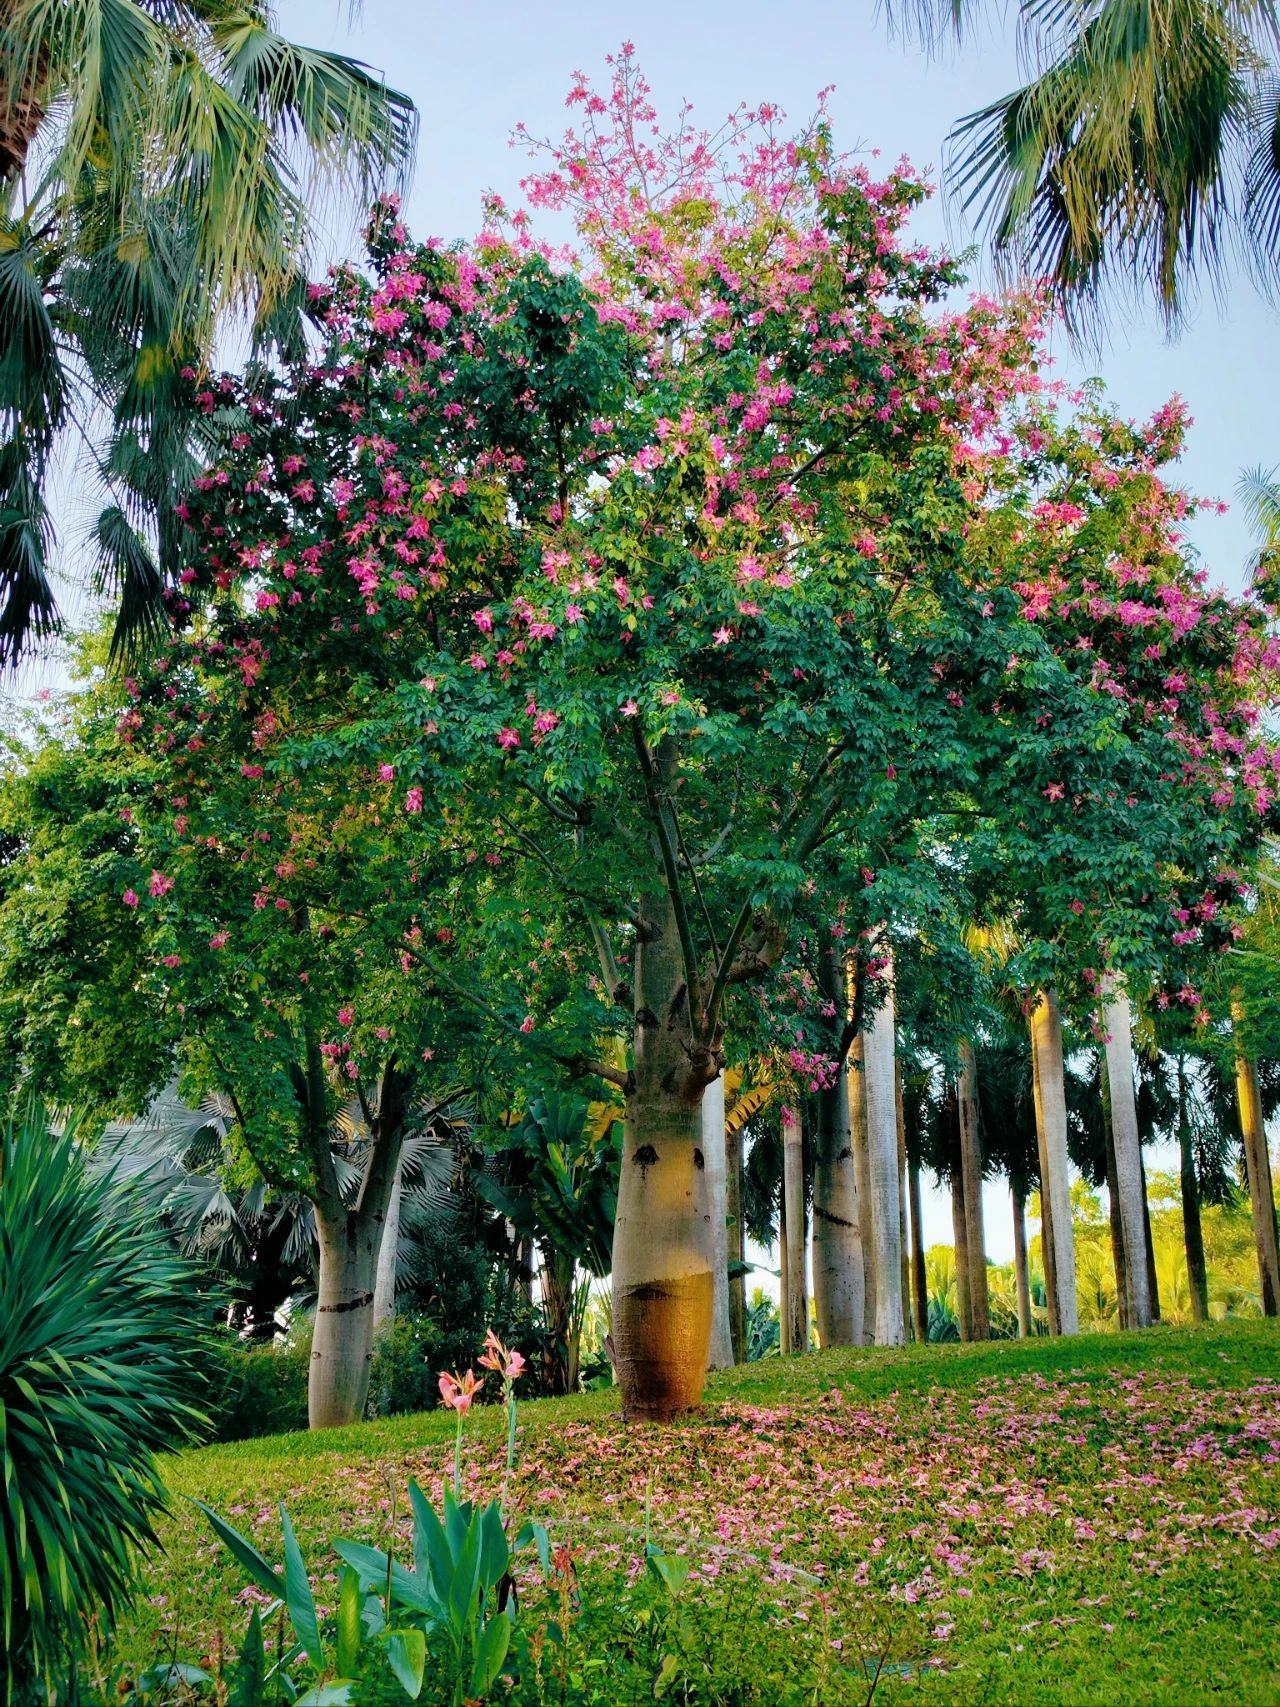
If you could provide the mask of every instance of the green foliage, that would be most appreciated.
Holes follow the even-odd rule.
[[[5,1490],[0,1512],[0,1628],[5,1656],[0,1699],[25,1703],[41,1690],[59,1691],[85,1642],[88,1620],[108,1629],[127,1601],[135,1579],[136,1550],[155,1540],[151,1522],[166,1500],[153,1455],[193,1432],[202,1419],[188,1402],[199,1354],[189,1307],[190,1273],[158,1242],[143,1197],[110,1179],[89,1176],[74,1137],[53,1137],[39,1112],[6,1129],[0,1148],[0,1418]]]
[[[285,1344],[247,1345],[221,1334],[206,1339],[203,1365],[207,1395],[202,1402],[213,1426],[213,1438],[219,1441],[233,1441],[303,1429],[307,1426],[307,1391],[310,1350],[309,1335]]]

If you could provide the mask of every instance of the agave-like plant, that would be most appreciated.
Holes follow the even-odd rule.
[[[61,1698],[92,1621],[107,1629],[132,1590],[137,1549],[155,1541],[151,1521],[166,1499],[154,1455],[194,1431],[202,1420],[186,1401],[201,1353],[190,1315],[191,1280],[189,1268],[155,1239],[146,1197],[111,1175],[90,1175],[73,1132],[54,1136],[38,1109],[9,1122],[0,1141],[0,1434],[5,1471],[0,1510],[0,1702]]]

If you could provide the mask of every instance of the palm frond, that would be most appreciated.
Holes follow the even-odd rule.
[[[117,603],[117,617],[111,641],[111,659],[132,655],[139,644],[155,637],[164,624],[163,577],[146,542],[119,507],[111,506],[99,515],[93,538],[98,587],[112,595]]]

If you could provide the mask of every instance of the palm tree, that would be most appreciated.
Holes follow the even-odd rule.
[[[84,455],[101,505],[90,537],[99,585],[118,600],[118,643],[155,625],[175,565],[176,503],[199,465],[216,400],[188,381],[204,367],[217,329],[238,316],[256,353],[299,345],[313,214],[326,190],[360,197],[404,181],[412,158],[417,119],[411,102],[349,56],[300,47],[277,33],[270,8],[256,0],[0,0],[0,646],[1,668],[59,623],[50,575],[53,534],[47,491],[50,471],[68,436]]]
[[[1196,276],[1218,277],[1227,260],[1242,250],[1262,288],[1273,295],[1280,283],[1280,7],[1272,0],[1019,0],[1016,18],[1027,83],[957,123],[952,132],[949,171],[954,190],[992,237],[997,258],[1013,271],[1045,279],[1070,316],[1087,318],[1107,284],[1121,281],[1139,295],[1153,294],[1168,324],[1177,324]],[[949,32],[959,36],[983,9],[973,0],[901,0],[887,6],[891,21],[935,45]]]
[[[1280,570],[1280,467],[1269,470],[1256,466],[1244,471],[1237,483],[1236,494],[1242,509],[1254,532],[1258,543],[1247,564],[1249,579],[1256,584],[1265,576]]]

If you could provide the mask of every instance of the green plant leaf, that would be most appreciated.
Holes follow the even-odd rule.
[[[266,1664],[262,1624],[259,1611],[256,1607],[252,1613],[235,1668],[233,1681],[228,1698],[228,1707],[258,1707],[264,1697]]]
[[[340,1575],[337,1615],[336,1650],[336,1666],[340,1677],[350,1677],[356,1674],[361,1643],[361,1616],[363,1593],[359,1572],[349,1565],[344,1565]]]
[[[389,1632],[386,1637],[388,1661],[402,1686],[410,1697],[416,1699],[421,1691],[426,1659],[426,1639],[424,1633],[418,1630],[406,1629]]]
[[[469,1693],[474,1698],[483,1699],[497,1678],[509,1649],[513,1626],[512,1620],[503,1612],[490,1619],[484,1628],[476,1648]]]
[[[255,1547],[228,1524],[211,1507],[197,1499],[192,1502],[204,1512],[215,1532],[237,1561],[258,1586],[274,1596],[284,1598],[284,1581]]]
[[[285,1506],[281,1504],[285,1567],[286,1602],[294,1632],[307,1654],[308,1660],[316,1670],[324,1670],[324,1654],[314,1600],[310,1587],[305,1563]]]

